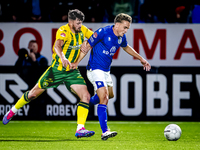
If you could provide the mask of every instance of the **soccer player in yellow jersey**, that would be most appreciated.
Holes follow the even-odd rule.
[[[93,32],[86,27],[82,23],[85,17],[83,13],[76,9],[74,10],[70,10],[68,14],[68,24],[61,26],[57,31],[56,36],[56,40],[53,47],[53,56],[52,54],[53,59],[50,66],[43,74],[39,79],[36,85],[29,91],[25,92],[22,96],[17,102],[6,114],[3,119],[3,124],[7,124],[17,112],[19,109],[32,100],[36,98],[41,94],[48,88],[54,88],[59,86],[59,85],[64,83],[67,88],[72,92],[76,94],[80,99],[77,109],[77,130],[75,135],[77,138],[84,137],[89,137],[94,135],[95,131],[89,131],[84,128],[85,123],[88,115],[90,95],[87,88],[85,81],[79,72],[78,68],[73,68],[73,65],[71,63],[75,62],[79,56],[80,52],[80,48],[85,38],[89,39]]]

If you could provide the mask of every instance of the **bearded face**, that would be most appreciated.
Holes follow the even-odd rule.
[[[81,30],[82,25],[82,21],[78,19],[77,19],[73,21],[72,28],[75,32],[75,33],[79,33]]]

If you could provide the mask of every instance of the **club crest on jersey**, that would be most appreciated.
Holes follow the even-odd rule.
[[[122,42],[122,38],[120,36],[118,39],[118,44],[121,44]]]
[[[94,38],[97,38],[97,33],[96,31],[93,35]]]
[[[43,82],[43,87],[46,87],[50,84],[48,82]]]
[[[63,37],[66,37],[66,34],[64,33],[59,34]]]

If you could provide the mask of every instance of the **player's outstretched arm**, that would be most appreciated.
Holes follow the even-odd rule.
[[[67,60],[62,50],[62,45],[63,47],[64,41],[62,40],[57,40],[55,44],[54,48],[57,54],[60,58],[64,67],[67,67],[69,65],[71,68],[71,64],[68,59]]]
[[[147,61],[133,49],[131,46],[127,45],[126,47],[123,47],[124,51],[125,51],[132,56],[133,56],[138,59],[139,59],[142,65],[143,65],[143,69],[147,71],[150,71],[151,67],[151,65],[147,62],[149,61]]]
[[[86,40],[82,43],[81,48],[81,52],[85,53],[86,55],[88,52],[91,48],[90,44],[89,44],[88,40]]]
[[[81,60],[86,56],[88,52],[91,48],[91,47],[87,40],[86,40],[82,43],[81,48],[81,49],[78,59],[77,58],[76,62],[72,63],[72,65],[70,69],[76,69]]]
[[[143,58],[144,59],[140,60],[142,65],[143,65],[143,69],[147,71],[150,71],[151,67],[151,65],[147,62],[149,61],[147,61]]]

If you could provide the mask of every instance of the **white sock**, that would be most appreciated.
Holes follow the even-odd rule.
[[[84,125],[82,124],[78,124],[77,127],[77,131],[84,127]]]
[[[17,113],[18,109],[14,108],[16,107],[14,106],[10,109],[14,112],[12,113]]]

